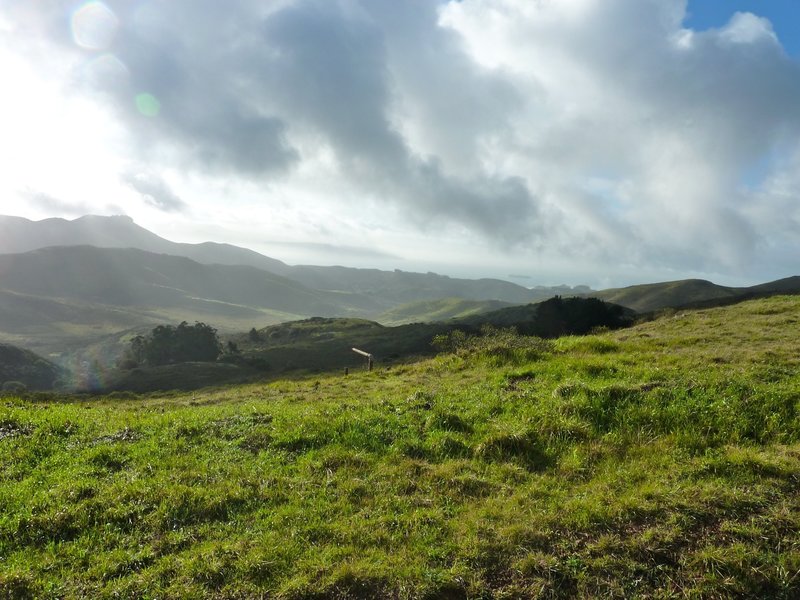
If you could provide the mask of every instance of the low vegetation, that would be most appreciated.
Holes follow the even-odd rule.
[[[7,391],[17,391],[31,389],[36,390],[52,388],[59,378],[64,376],[64,371],[54,364],[30,351],[7,344],[0,343],[0,390]]]
[[[716,309],[677,313],[627,329],[547,341],[491,328],[479,336],[441,332],[441,353],[432,359],[364,372],[321,375],[195,392],[137,396],[127,391],[96,400],[17,395],[0,402],[0,598],[480,598],[577,597],[710,598],[743,597],[798,598],[800,586],[800,298],[774,297]]]

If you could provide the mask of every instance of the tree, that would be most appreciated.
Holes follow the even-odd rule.
[[[260,335],[258,331],[254,327],[249,331],[248,336],[250,341],[255,342],[259,341],[260,339]]]
[[[128,355],[131,361],[137,364],[160,365],[182,362],[203,361],[215,361],[221,353],[222,348],[215,328],[200,322],[190,325],[184,321],[176,327],[169,325],[160,325],[156,327],[146,336],[137,336],[131,340],[131,344]]]

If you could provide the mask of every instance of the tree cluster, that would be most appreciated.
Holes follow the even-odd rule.
[[[518,329],[521,334],[534,335],[545,338],[553,338],[565,335],[584,335],[598,328],[616,329],[622,327],[630,326],[632,322],[631,317],[625,313],[624,307],[604,302],[596,298],[564,298],[557,296],[538,304],[535,319],[530,323],[520,325]]]
[[[145,364],[153,366],[184,362],[207,361],[216,361],[223,350],[215,328],[200,322],[190,325],[184,321],[176,327],[169,325],[160,325],[155,328],[146,336],[138,335],[131,340],[127,362],[137,365]]]

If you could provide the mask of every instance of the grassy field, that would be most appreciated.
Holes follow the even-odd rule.
[[[0,408],[0,598],[466,598],[647,597],[660,598],[800,598],[800,297],[776,297],[728,307],[676,314],[613,333],[545,341],[497,332],[483,338],[451,339],[452,352],[412,365],[180,394],[139,397],[123,393],[101,399],[4,398]]]

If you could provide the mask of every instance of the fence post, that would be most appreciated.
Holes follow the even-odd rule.
[[[371,371],[373,367],[373,355],[365,351],[361,350],[357,348],[352,348],[352,352],[353,351],[367,358],[367,371]]]

